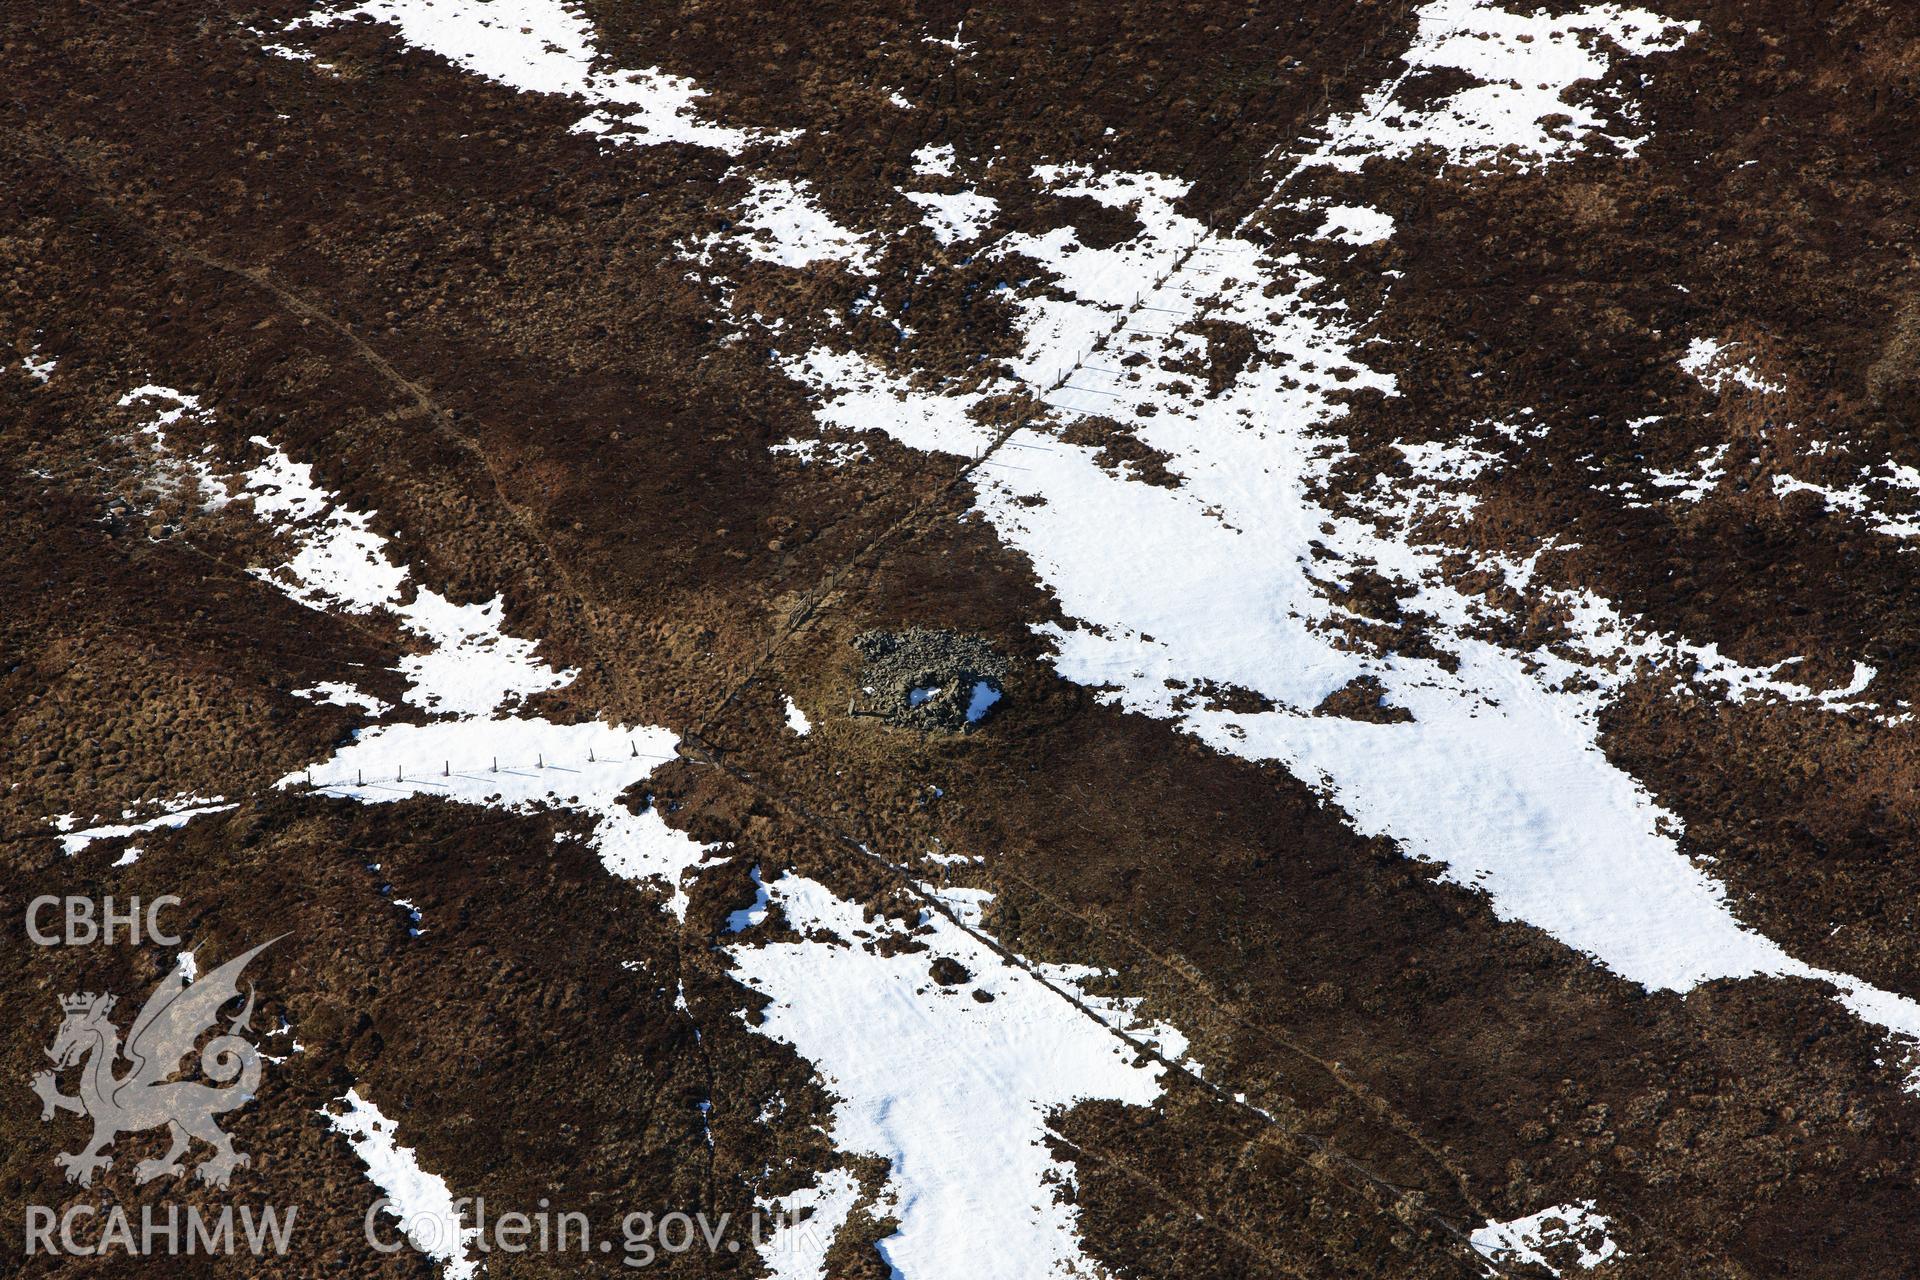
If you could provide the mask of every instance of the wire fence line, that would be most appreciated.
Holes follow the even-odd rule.
[[[386,765],[382,765],[370,782],[366,766],[357,767],[350,781],[345,775],[333,780],[316,780],[316,766],[307,766],[300,785],[314,793],[358,789],[452,788],[453,778],[482,781],[503,776],[536,777],[545,772],[582,773],[593,767],[645,760],[658,763],[680,760],[697,765],[705,764],[678,754],[666,755],[640,751],[636,742],[629,739],[607,752],[589,746],[585,757],[559,757],[549,760],[545,751],[536,752],[533,763],[509,761],[503,765],[500,756],[490,756],[485,763],[453,769],[450,758],[442,758],[436,767],[430,759],[415,767],[403,764],[392,765],[391,781],[387,780]]]
[[[197,798],[188,807],[162,808],[145,815],[123,814],[119,820],[64,832],[46,827],[0,834],[0,844],[92,835],[90,842],[135,836],[178,817],[182,824],[199,816],[244,802],[281,796],[291,791],[337,799],[357,791],[396,791],[406,795],[456,791],[455,779],[484,783],[504,777],[536,778],[546,773],[584,773],[591,768],[627,764],[637,760],[653,762],[641,777],[664,763],[677,762],[708,768],[708,762],[680,752],[668,755],[640,751],[636,742],[628,738],[605,751],[590,746],[585,757],[569,756],[548,757],[537,750],[533,763],[491,756],[485,763],[454,769],[449,758],[396,765],[386,762],[374,771],[360,765],[349,775],[326,779],[315,777],[325,765],[308,765],[291,783],[287,778],[262,786]]]

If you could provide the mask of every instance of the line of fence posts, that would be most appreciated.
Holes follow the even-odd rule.
[[[310,790],[328,790],[348,785],[344,779],[333,781],[316,781],[313,766],[308,766],[305,771],[305,786]],[[639,752],[637,743],[629,740],[629,759],[646,759],[658,761],[667,761],[682,758],[674,755],[658,755]],[[367,786],[364,768],[355,768],[352,786],[362,788]],[[403,785],[407,782],[406,765],[400,764],[395,767],[394,783]],[[594,765],[609,762],[600,760],[596,749],[590,746],[587,751],[585,764]],[[489,757],[488,773],[496,775],[502,771],[498,756]],[[443,758],[441,777],[450,779],[454,775],[449,758]],[[538,751],[533,769],[544,770],[548,768],[543,751]],[[563,769],[568,767],[557,762],[552,768]],[[416,773],[415,782],[422,782],[422,775]],[[506,770],[511,773],[514,767],[509,763]]]

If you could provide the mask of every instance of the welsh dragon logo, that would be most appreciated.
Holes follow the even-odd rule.
[[[56,1155],[69,1181],[89,1186],[96,1171],[112,1166],[112,1157],[102,1154],[118,1134],[168,1126],[172,1145],[161,1157],[141,1161],[135,1168],[136,1181],[143,1184],[161,1176],[183,1177],[187,1169],[180,1159],[195,1137],[216,1150],[194,1169],[200,1181],[225,1189],[233,1170],[251,1163],[214,1121],[216,1116],[244,1107],[255,1095],[262,1070],[258,1049],[239,1033],[248,1030],[255,999],[250,985],[245,1008],[200,1053],[201,1071],[213,1083],[171,1080],[204,1033],[215,1026],[221,1008],[239,995],[237,981],[245,965],[278,938],[251,949],[190,984],[178,967],[158,984],[133,1022],[123,1051],[118,1028],[109,1020],[117,997],[84,993],[61,997],[63,1020],[48,1054],[57,1070],[37,1073],[32,1087],[43,1103],[43,1123],[62,1110],[89,1117],[95,1125],[91,1140],[81,1151]],[[77,1097],[58,1092],[57,1072],[83,1062]],[[130,1066],[123,1075],[113,1071],[123,1055]]]

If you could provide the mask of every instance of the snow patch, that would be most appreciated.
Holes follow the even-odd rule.
[[[975,239],[990,225],[998,213],[999,207],[997,200],[969,191],[948,194],[920,192],[903,192],[906,198],[923,209],[922,222],[932,231],[937,241],[944,246]]]
[[[335,1103],[346,1108],[344,1112],[320,1110],[332,1129],[346,1136],[355,1153],[367,1167],[368,1177],[389,1200],[383,1212],[399,1221],[402,1232],[415,1249],[443,1264],[443,1280],[472,1280],[479,1267],[469,1254],[482,1232],[476,1227],[466,1227],[445,1179],[422,1169],[413,1150],[395,1142],[397,1124],[352,1088]]]
[[[1323,223],[1315,234],[1318,238],[1335,240],[1346,244],[1363,245],[1384,241],[1394,234],[1395,223],[1391,216],[1367,206],[1335,206],[1328,209]]]
[[[1558,17],[1544,9],[1517,14],[1490,0],[1432,0],[1418,10],[1418,31],[1404,58],[1408,71],[1367,95],[1356,112],[1334,116],[1324,128],[1324,142],[1301,160],[1303,166],[1327,166],[1357,172],[1370,157],[1406,158],[1429,149],[1450,166],[1477,163],[1503,155],[1526,165],[1566,158],[1585,145],[1604,138],[1626,156],[1634,156],[1646,139],[1632,131],[1632,108],[1615,102],[1611,121],[1596,108],[1600,93],[1571,91],[1604,80],[1612,70],[1614,49],[1631,58],[1672,51],[1699,28],[1698,22],[1676,22],[1648,10],[1596,3]],[[1402,98],[1402,89],[1418,72],[1460,71],[1480,82],[1418,106]]]
[[[516,90],[576,98],[593,109],[574,126],[577,132],[595,134],[611,144],[642,146],[683,143],[737,154],[756,142],[782,142],[786,137],[714,124],[699,118],[696,106],[705,93],[690,80],[656,69],[598,70],[593,28],[584,15],[561,0],[368,0],[353,7],[315,13],[286,27],[287,32],[336,26],[363,19],[393,26],[405,44],[440,56],[460,68]]]
[[[877,1246],[897,1273],[923,1280],[968,1280],[980,1275],[1065,1276],[1092,1270],[1076,1239],[1077,1211],[1054,1196],[1071,1171],[1043,1147],[1049,1111],[1091,1097],[1145,1106],[1159,1094],[1158,1066],[1134,1066],[1132,1050],[1031,976],[1006,965],[985,945],[938,915],[925,916],[927,951],[884,956],[857,940],[885,927],[817,882],[790,873],[767,887],[797,931],[825,930],[846,943],[786,943],[729,949],[738,978],[772,998],[758,1031],[783,1041],[814,1062],[838,1098],[831,1134],[840,1150],[885,1156],[892,1164],[890,1211],[901,1225]],[[985,1003],[932,982],[927,967],[939,955],[956,959],[994,999]]]
[[[1696,504],[1712,494],[1726,474],[1725,462],[1730,446],[1723,444],[1702,451],[1698,461],[1690,468],[1668,472],[1652,472],[1647,479],[1649,483],[1659,488],[1676,490],[1671,496],[1672,500],[1688,504]]]
[[[708,848],[669,827],[653,807],[635,814],[619,797],[677,752],[678,738],[666,729],[595,721],[564,725],[517,711],[525,696],[569,685],[578,673],[553,667],[536,656],[537,643],[504,632],[504,600],[459,605],[416,581],[387,538],[373,529],[373,513],[347,511],[315,478],[310,465],[295,461],[262,436],[252,438],[264,459],[229,476],[204,457],[195,460],[204,481],[249,500],[254,514],[294,550],[287,562],[254,574],[309,608],[360,614],[386,612],[423,643],[425,651],[403,657],[395,667],[408,683],[403,699],[433,716],[426,724],[389,723],[356,730],[351,741],[327,759],[280,778],[279,788],[311,786],[320,793],[376,804],[421,796],[525,812],[551,806],[594,818],[591,843],[609,871],[627,878],[658,881],[670,892],[668,910],[683,916],[687,903],[681,875],[707,858]],[[188,411],[201,412],[198,401],[167,388],[143,387],[122,400],[171,398],[178,407],[160,411],[156,423],[171,423]],[[70,852],[102,834],[124,834],[168,822],[165,818],[141,826],[68,834]]]
[[[804,712],[790,696],[783,697],[785,713],[784,717],[786,725],[796,735],[804,736],[810,733],[813,727],[811,722]]]
[[[1783,394],[1785,387],[1765,380],[1733,354],[1739,343],[1726,344],[1711,338],[1696,338],[1690,341],[1687,354],[1679,361],[1680,367],[1716,395],[1722,395],[1733,386],[1765,394]]]
[[[74,830],[63,828],[56,821],[56,829],[62,832],[58,837],[66,854],[72,857],[99,840],[114,839],[156,830],[181,828],[200,816],[234,810],[238,804],[221,802],[219,796],[205,802],[194,796],[191,803],[179,805],[157,816],[144,820],[99,826],[82,830]],[[130,860],[124,858],[120,865]]]
[[[384,701],[346,682],[322,682],[308,688],[293,690],[293,696],[309,699],[323,704],[358,707],[376,718],[391,709]]]
[[[769,914],[771,900],[759,864],[751,869],[751,878],[756,888],[755,901],[747,907],[730,912],[726,924],[726,932],[738,933],[761,924]]]
[[[1094,172],[1069,164],[1035,169],[1043,185],[1131,211],[1144,230],[1107,250],[1078,243],[1070,227],[1008,237],[1000,251],[1038,261],[1044,274],[1015,294],[1025,348],[1005,362],[1010,376],[970,394],[945,396],[850,354],[817,348],[787,357],[787,367],[819,395],[815,414],[826,427],[882,429],[909,448],[976,457],[993,437],[970,413],[985,395],[1018,389],[1042,396],[1051,413],[1007,437],[1019,463],[974,470],[975,509],[1027,560],[1068,621],[1035,628],[1054,642],[1056,669],[1125,710],[1171,720],[1224,753],[1279,762],[1345,808],[1362,834],[1387,836],[1489,896],[1499,915],[1533,924],[1635,983],[1683,992],[1712,979],[1767,974],[1832,981],[1855,1013],[1902,1035],[1920,1035],[1920,1004],[1797,960],[1735,918],[1723,890],[1676,847],[1679,823],[1598,748],[1600,710],[1645,665],[1740,700],[1759,696],[1841,709],[1873,679],[1863,666],[1845,690],[1817,691],[1679,638],[1649,634],[1601,599],[1530,586],[1531,567],[1500,565],[1515,588],[1568,608],[1573,643],[1520,652],[1481,639],[1489,602],[1453,586],[1444,558],[1392,517],[1351,514],[1325,496],[1346,448],[1331,430],[1347,412],[1337,390],[1396,394],[1394,381],[1361,363],[1360,318],[1324,288],[1313,258],[1213,232],[1177,211],[1185,184],[1163,175]],[[1598,34],[1631,51],[1672,47],[1666,23],[1642,12],[1595,7],[1574,18],[1496,18],[1513,40],[1446,37],[1415,65],[1486,66],[1467,44],[1523,49],[1533,83],[1570,84],[1605,70]],[[1329,592],[1362,566],[1406,588],[1403,609],[1425,617],[1448,661],[1371,651],[1346,639],[1353,617]],[[1058,422],[1093,413],[1120,420],[1162,457],[1178,488],[1133,483],[1054,434]],[[1187,325],[1200,317],[1243,325],[1257,349],[1232,385],[1209,394],[1170,369],[1206,360],[1205,341]],[[1328,695],[1365,675],[1413,719],[1381,724],[1310,714]],[[1196,708],[1179,693],[1203,681],[1254,690],[1274,706],[1263,713]],[[1436,486],[1486,463],[1469,453],[1402,446]],[[1349,119],[1332,130],[1357,146],[1366,139]],[[1480,135],[1466,131],[1449,154],[1470,155]],[[1485,6],[1439,3],[1423,13],[1476,12]],[[1380,155],[1410,139],[1373,138]]]
[[[708,235],[695,256],[710,264],[715,249],[723,247],[738,250],[751,259],[799,269],[817,261],[841,261],[860,274],[871,274],[874,249],[866,235],[840,226],[816,202],[809,182],[783,179],[756,179],[739,209],[735,227]]]
[[[758,1248],[774,1280],[826,1280],[826,1255],[832,1241],[859,1200],[859,1184],[849,1172],[837,1168],[821,1175],[812,1187],[802,1188],[784,1197],[758,1200],[758,1208],[774,1216],[775,1228]],[[805,1221],[797,1221],[799,1214],[811,1210]]]
[[[913,173],[919,176],[953,176],[956,156],[955,148],[950,144],[928,144],[913,152]]]
[[[239,495],[251,499],[255,515],[289,538],[297,548],[293,558],[276,568],[254,572],[309,607],[363,614],[384,610],[431,646],[427,652],[402,658],[396,668],[409,681],[405,701],[430,712],[471,716],[487,714],[532,694],[565,686],[578,673],[554,669],[535,657],[536,643],[503,634],[504,601],[498,596],[484,603],[458,604],[411,581],[410,571],[389,555],[389,540],[372,529],[372,513],[344,510],[315,480],[311,466],[293,460],[262,436],[251,439],[267,456],[239,478]]]
[[[830,467],[839,467],[868,457],[868,446],[862,441],[846,441],[804,440],[792,438],[769,446],[769,453],[793,457],[804,465],[820,460]]]
[[[1611,1220],[1597,1212],[1592,1200],[1555,1206],[1506,1222],[1492,1222],[1472,1233],[1471,1245],[1489,1260],[1506,1267],[1533,1265],[1543,1267],[1556,1276],[1564,1274],[1550,1263],[1542,1251],[1570,1244],[1577,1252],[1575,1265],[1583,1271],[1596,1267],[1621,1254],[1610,1234]]]
[[[1884,536],[1903,540],[1920,537],[1920,510],[1903,515],[1888,509],[1888,496],[1884,491],[1889,488],[1896,490],[1897,497],[1911,501],[1912,489],[1899,483],[1899,472],[1907,469],[1895,464],[1887,464],[1894,475],[1893,483],[1887,484],[1865,471],[1861,482],[1845,486],[1818,485],[1786,474],[1776,474],[1772,480],[1775,496],[1783,498],[1795,492],[1811,492],[1819,495],[1829,509],[1846,513]],[[1870,482],[1883,490],[1878,494],[1870,491]]]

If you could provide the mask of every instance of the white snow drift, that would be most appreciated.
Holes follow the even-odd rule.
[[[442,1280],[471,1280],[478,1272],[478,1262],[469,1255],[481,1231],[465,1225],[446,1180],[422,1169],[413,1150],[396,1143],[396,1124],[353,1088],[335,1102],[345,1110],[321,1112],[332,1128],[346,1136],[356,1155],[366,1164],[369,1179],[384,1192],[389,1203],[382,1214],[398,1220],[396,1226],[414,1248],[443,1264]]]
[[[898,931],[806,877],[786,875],[766,887],[799,932],[826,931],[838,939],[731,948],[737,975],[773,998],[759,1030],[791,1044],[815,1064],[838,1097],[832,1135],[839,1150],[884,1155],[893,1165],[886,1206],[901,1226],[878,1246],[897,1273],[920,1280],[968,1280],[980,1276],[1065,1276],[1085,1274],[1089,1266],[1077,1245],[1073,1208],[1056,1200],[1055,1190],[1072,1173],[1043,1147],[1048,1111],[1090,1097],[1146,1104],[1158,1095],[1158,1066],[1135,1066],[1133,1051],[1030,974],[1006,965],[986,946],[936,913],[924,914],[926,951],[883,955],[869,945],[879,934]],[[928,974],[933,958],[953,958],[974,976],[966,984],[942,988]],[[989,1003],[972,998],[974,988],[993,996]]]
[[[1390,521],[1355,517],[1322,499],[1324,480],[1343,454],[1335,389],[1398,393],[1393,381],[1367,367],[1347,304],[1318,290],[1312,246],[1267,252],[1254,242],[1212,232],[1175,210],[1184,188],[1171,178],[1052,165],[1034,175],[1052,189],[1128,208],[1146,230],[1108,250],[1077,243],[1069,228],[1002,242],[1045,268],[1044,285],[1019,295],[1026,348],[1009,363],[1015,383],[1043,395],[1051,413],[1013,436],[1020,466],[976,470],[977,508],[1024,555],[1072,622],[1040,628],[1055,639],[1059,671],[1129,710],[1170,719],[1225,752],[1277,761],[1330,792],[1364,833],[1386,835],[1490,896],[1497,912],[1536,925],[1637,983],[1682,991],[1714,978],[1769,974],[1830,980],[1860,1016],[1906,1035],[1920,1034],[1920,1005],[1802,962],[1736,920],[1721,888],[1678,851],[1678,822],[1598,749],[1598,714],[1643,657],[1730,697],[1768,696],[1839,708],[1865,689],[1874,672],[1860,665],[1849,689],[1819,692],[1729,661],[1711,647],[1648,633],[1597,598],[1543,593],[1573,609],[1574,645],[1514,653],[1477,636],[1487,605],[1451,587],[1439,557]],[[1481,95],[1440,114],[1396,113],[1388,133],[1355,116],[1329,122],[1330,140],[1281,182],[1316,164],[1358,169],[1369,155],[1411,155],[1426,146],[1455,162],[1492,152],[1545,163],[1581,140],[1532,129],[1538,117],[1567,110],[1563,89],[1606,70],[1599,46],[1579,33],[1600,30],[1631,53],[1671,48],[1682,31],[1643,12],[1599,6],[1574,19],[1520,18],[1489,7],[1446,0],[1425,7],[1411,64],[1492,72],[1475,50],[1522,50],[1529,80],[1553,91]],[[788,368],[817,391],[819,421],[841,431],[878,427],[909,447],[976,456],[993,438],[968,412],[983,396],[943,396],[882,372],[858,356],[817,349],[792,354]],[[1364,566],[1402,583],[1457,666],[1363,650],[1339,635],[1351,618],[1328,590]],[[1093,413],[1118,419],[1166,459],[1180,489],[1135,484],[1052,434],[1059,419]],[[1200,316],[1245,325],[1260,352],[1229,388],[1208,396],[1178,367],[1206,357],[1205,340],[1184,326]],[[1411,722],[1379,724],[1311,714],[1324,698],[1361,675],[1376,678]],[[1264,714],[1182,708],[1181,693],[1203,680],[1255,690],[1276,704]],[[1532,568],[1485,560],[1525,590]]]
[[[367,0],[352,7],[319,11],[288,26],[290,34],[365,19],[393,26],[407,44],[437,55],[470,72],[518,90],[574,98],[593,109],[574,127],[612,142],[633,145],[685,143],[736,154],[757,141],[777,141],[779,137],[715,124],[699,118],[696,105],[704,93],[692,81],[656,69],[598,69],[591,25],[578,9],[558,0]]]

